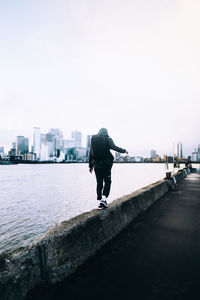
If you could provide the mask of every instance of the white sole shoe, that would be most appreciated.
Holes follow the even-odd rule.
[[[105,200],[100,200],[100,202],[98,206],[98,209],[103,209],[108,208],[108,204],[107,203]]]

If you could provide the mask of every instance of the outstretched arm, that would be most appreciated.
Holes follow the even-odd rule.
[[[111,138],[109,138],[108,142],[109,140],[109,145],[110,149],[121,153],[129,153],[126,151],[127,150],[116,146]]]

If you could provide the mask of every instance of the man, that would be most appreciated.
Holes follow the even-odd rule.
[[[97,198],[100,202],[99,201],[98,209],[103,209],[108,207],[107,200],[110,192],[111,182],[111,170],[113,163],[114,158],[109,149],[119,152],[128,154],[128,152],[124,149],[117,147],[109,136],[106,128],[101,128],[97,135],[93,135],[91,139],[90,153],[89,158],[89,172],[92,173],[94,167],[97,183]]]

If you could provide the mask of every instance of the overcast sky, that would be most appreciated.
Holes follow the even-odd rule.
[[[39,126],[44,133],[50,128],[61,128],[66,138],[70,138],[70,132],[74,129],[81,130],[84,135],[95,133],[102,127],[106,127],[117,145],[128,149],[131,155],[149,155],[150,149],[156,149],[159,154],[172,154],[174,141],[182,141],[184,154],[189,155],[200,142],[199,130],[200,108],[200,2],[196,0],[81,0],[32,0],[6,1],[0,0],[0,141],[0,145],[10,146],[16,135],[23,135],[31,137],[33,126]]]

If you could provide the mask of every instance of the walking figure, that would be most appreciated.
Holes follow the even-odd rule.
[[[93,135],[91,139],[90,153],[89,158],[89,172],[92,173],[94,167],[96,177],[97,185],[96,192],[97,190],[97,198],[100,202],[99,201],[98,209],[103,209],[108,207],[107,200],[110,192],[111,182],[111,170],[113,163],[114,158],[110,151],[111,150],[118,151],[116,152],[124,153],[128,154],[128,152],[124,149],[117,147],[109,136],[106,128],[101,128],[97,135]]]

